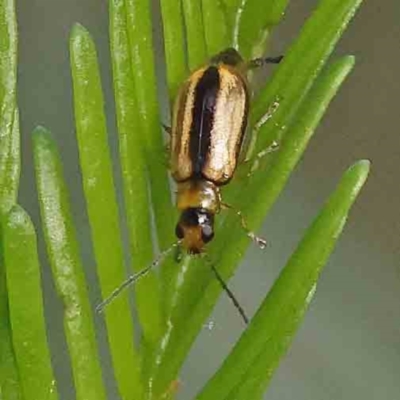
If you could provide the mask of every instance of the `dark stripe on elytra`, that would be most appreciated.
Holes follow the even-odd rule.
[[[200,177],[209,152],[211,140],[211,131],[212,129],[218,92],[220,87],[220,80],[218,68],[210,65],[205,71],[196,86],[194,98],[192,124],[190,130],[190,140],[189,147],[190,157],[193,164],[193,175]]]

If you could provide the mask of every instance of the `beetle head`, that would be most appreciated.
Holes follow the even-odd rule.
[[[188,208],[183,211],[181,215],[175,231],[178,239],[182,240],[182,246],[191,254],[198,254],[203,251],[205,244],[211,241],[214,236],[214,214],[205,209],[201,208]]]

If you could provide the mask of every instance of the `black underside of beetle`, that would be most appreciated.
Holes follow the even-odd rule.
[[[215,105],[216,105],[217,97],[220,86],[220,78],[218,68],[213,66],[206,69],[196,86],[193,109],[193,120],[190,132],[190,140],[189,147],[190,155],[193,165],[193,177],[201,178],[202,174],[202,170],[207,158],[209,152],[211,140],[211,131],[213,126]]]

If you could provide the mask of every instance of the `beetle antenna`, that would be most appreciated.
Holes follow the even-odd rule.
[[[171,245],[171,246],[159,254],[147,267],[136,273],[131,275],[124,281],[123,281],[121,285],[111,292],[111,294],[100,303],[96,307],[96,312],[101,313],[104,311],[105,307],[109,305],[119,294],[131,285],[135,283],[137,280],[146,275],[155,267],[162,261],[163,261],[170,252],[181,244],[181,240],[179,240]]]
[[[232,302],[234,306],[237,310],[241,316],[245,324],[248,325],[249,321],[249,319],[246,314],[243,308],[240,304],[238,300],[230,289],[227,284],[214,265],[209,257],[206,254],[206,260],[207,260],[210,267],[216,278],[227,295]]]

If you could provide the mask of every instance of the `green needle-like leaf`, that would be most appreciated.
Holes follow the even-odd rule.
[[[227,10],[233,14],[235,14],[239,8],[239,7],[243,1],[241,0],[222,0],[222,2]]]
[[[134,70],[131,63],[125,4],[121,1],[111,1],[110,6],[110,33],[111,55],[113,66],[113,77],[119,140],[119,151],[124,190],[125,209],[129,233],[131,256],[134,269],[138,271],[146,267],[153,260],[153,252],[150,213],[149,207],[150,199],[148,192],[146,160],[144,152],[145,143],[140,126],[140,115],[134,88]],[[135,284],[136,301],[139,317],[143,331],[144,341],[153,346],[155,341],[160,337],[163,327],[159,285],[154,270]]]
[[[353,57],[346,57],[330,66],[318,80],[298,112],[295,123],[288,128],[288,133],[275,155],[269,170],[257,170],[249,181],[249,188],[242,180],[241,185],[247,197],[251,194],[252,202],[245,207],[245,200],[242,204],[249,226],[255,226],[261,223],[266,213],[279,195],[291,172],[297,163],[329,103],[354,64]],[[181,328],[172,331],[162,356],[165,361],[158,372],[160,387],[165,387],[177,374],[189,349],[202,325],[212,309],[221,291],[221,287],[211,274],[193,276],[197,271],[192,268],[185,268],[186,282],[196,281],[197,286],[194,294],[202,293],[201,297],[195,300],[190,297],[189,291],[184,283],[179,289],[189,298],[184,300],[197,306],[191,308],[190,313],[180,317],[175,323]],[[217,267],[219,271],[226,279],[230,277],[249,243],[248,239],[241,228],[237,220],[232,218],[226,222],[220,236],[216,236],[216,242],[214,247],[210,248],[212,260],[219,260]],[[197,287],[206,284],[208,278],[208,286]]]
[[[14,0],[0,0],[0,220],[15,202],[18,188],[20,164],[19,133],[16,99],[17,57],[17,29]],[[0,229],[0,392],[3,399],[20,400],[22,396],[17,367],[12,346],[10,322],[9,321],[5,268],[3,256],[3,236]]]
[[[106,396],[102,380],[91,310],[76,235],[71,213],[67,189],[64,181],[62,167],[57,149],[48,131],[40,127],[33,132],[34,157],[36,177],[43,228],[48,255],[52,269],[57,291],[64,305],[64,325],[71,361],[77,400],[105,400]]]
[[[35,230],[29,217],[21,207],[15,205],[4,219],[3,227],[4,243],[4,258],[6,266],[7,284],[9,307],[13,346],[18,367],[19,375],[24,395],[24,400],[56,400],[58,396],[52,369],[46,334],[46,328],[44,318],[43,304],[40,275],[40,267],[37,252]]]
[[[16,111],[16,92],[17,70],[17,25],[16,21],[14,0],[1,0],[0,5],[0,97],[0,184],[5,178],[9,161],[8,155],[11,147],[11,132],[13,128],[13,123]]]
[[[187,49],[189,61],[189,69],[192,70],[199,67],[207,61],[207,49],[206,45],[201,4],[201,1],[183,0],[182,4],[184,12],[186,31]]]
[[[228,29],[228,18],[222,4],[221,0],[202,0],[202,5],[205,37],[207,48],[207,53],[209,57],[214,55],[226,48],[232,46],[230,31]]]
[[[231,41],[233,38],[233,34],[232,29],[236,23],[237,17],[239,10],[242,10],[242,6],[244,2],[243,0],[221,0],[220,3],[223,7],[225,10],[225,12],[229,22],[231,34]]]
[[[185,55],[184,20],[181,3],[173,0],[160,0],[164,40],[164,46],[166,62],[167,80],[171,102],[172,102],[176,95],[180,84],[183,82],[187,75],[187,64]]]
[[[130,134],[139,136],[145,146],[147,165],[150,177],[151,196],[159,245],[161,249],[165,249],[172,243],[175,212],[171,202],[171,195],[167,171],[163,155],[165,150],[162,135],[162,129],[157,98],[155,71],[155,65],[153,49],[150,4],[149,0],[125,0],[126,10],[126,23],[127,27],[136,102],[139,112],[139,130]],[[142,270],[143,264],[135,267]]]
[[[19,183],[21,163],[20,154],[20,141],[19,118],[19,114],[17,108],[15,108],[14,116],[12,124],[12,129],[1,139],[2,151],[0,166],[0,213],[4,213],[8,211],[15,202],[18,194]]]
[[[1,392],[0,392],[4,399],[17,400],[22,400],[22,388],[20,382],[19,374],[12,343],[11,331],[11,327],[9,319],[9,315],[6,283],[5,270],[5,264],[3,256],[3,248],[0,250],[2,251],[0,262],[1,273],[0,280],[0,388]],[[0,241],[3,241],[2,236]],[[3,243],[0,244],[3,247]]]
[[[343,229],[351,206],[355,200],[368,175],[369,169],[369,161],[360,161],[348,170],[344,175],[337,189],[331,196],[317,218],[307,232],[283,271],[277,280],[247,329],[220,369],[209,382],[197,398],[198,400],[215,399],[244,400],[249,398],[249,390],[252,394],[252,398],[259,398],[262,394],[279,362],[287,349],[302,320],[304,314],[315,292],[318,278],[321,271],[328,259],[340,234]]]
[[[101,288],[103,297],[108,296],[125,278],[125,269],[118,213],[109,147],[107,137],[106,122],[103,108],[104,104],[95,46],[88,32],[80,25],[75,25],[71,34],[70,44],[71,62],[73,81],[76,129],[84,190]],[[122,293],[105,311],[108,335],[116,380],[123,399],[135,399],[143,397],[140,376],[140,363],[133,345],[133,325],[129,306],[127,293]],[[145,315],[149,320],[148,324],[154,323],[150,319],[154,315],[153,308],[147,307]]]
[[[3,234],[0,230],[0,393],[3,393],[6,398],[15,399],[19,399],[21,395],[21,390],[18,384],[18,377],[17,366],[14,357],[11,338],[11,327],[9,321],[9,315],[5,271],[5,261],[3,258]],[[20,145],[19,116],[16,108],[12,125],[12,129],[6,133],[1,139],[2,152],[0,163],[0,220],[6,214],[15,203],[17,198],[19,184],[21,160],[20,159]],[[9,106],[5,105],[1,108],[6,108]],[[10,101],[9,97],[6,101]]]
[[[234,34],[236,46],[240,49],[241,54],[247,59],[249,59],[254,56],[253,48],[261,41],[265,41],[265,36],[268,36],[272,28],[279,23],[283,16],[289,0],[264,0],[262,3],[258,0],[248,0],[243,2],[237,17],[237,23]]]
[[[0,211],[7,212],[14,203],[18,186],[20,165],[19,146],[19,128],[18,113],[16,103],[17,61],[17,28],[15,12],[15,5],[13,0],[1,0],[0,3],[0,105]]]

